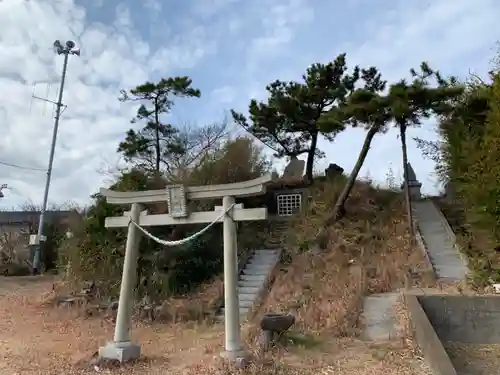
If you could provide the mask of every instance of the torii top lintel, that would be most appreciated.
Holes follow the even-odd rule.
[[[216,185],[198,186],[185,186],[186,198],[189,200],[197,200],[221,198],[225,196],[242,197],[256,196],[265,194],[267,185],[275,181],[275,178],[270,172],[264,175],[255,179],[237,183]],[[158,190],[152,190],[133,192],[122,192],[114,191],[109,189],[101,188],[99,193],[105,197],[107,202],[111,204],[153,203],[167,201],[168,197],[166,189]]]

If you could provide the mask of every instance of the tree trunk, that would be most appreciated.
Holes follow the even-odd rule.
[[[311,144],[306,163],[306,176],[308,180],[309,183],[312,183],[314,178],[313,176],[315,152],[317,148],[318,134],[317,132],[312,134]]]
[[[341,218],[345,212],[345,204],[349,196],[354,185],[356,179],[363,165],[369,151],[372,140],[379,130],[379,126],[372,126],[368,131],[366,136],[361,150],[357,161],[343,190],[338,198],[333,210],[332,214],[329,218],[326,223],[327,226],[331,225]]]
[[[408,223],[409,231],[413,239],[414,232],[412,211],[412,207],[411,202],[408,181],[408,158],[407,154],[406,133],[406,125],[400,125],[400,134],[403,160],[404,182],[403,181],[404,192],[406,204]]]
[[[330,226],[343,217],[345,213],[345,204],[350,194],[361,169],[368,154],[372,140],[381,127],[374,125],[368,131],[356,163],[342,192],[338,198],[331,215],[320,230],[316,238],[316,241],[320,249],[325,249],[327,245],[326,230]]]
[[[155,158],[156,156],[155,165],[155,171],[157,175],[159,175],[160,167],[161,156],[160,141],[160,132],[159,130],[160,126],[159,115],[160,107],[158,103],[158,99],[156,97],[155,102]]]

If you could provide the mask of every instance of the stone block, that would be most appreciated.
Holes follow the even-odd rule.
[[[130,342],[120,342],[118,343],[114,342],[110,342],[104,346],[99,348],[99,357],[106,359],[112,360],[116,360],[122,363],[137,359],[140,355],[140,345]]]

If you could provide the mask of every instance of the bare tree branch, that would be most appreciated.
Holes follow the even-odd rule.
[[[164,160],[164,164],[169,166],[166,172],[167,176],[171,177],[177,175],[185,173],[189,170],[197,168],[205,159],[210,152],[220,147],[223,140],[226,139],[229,133],[226,119],[219,123],[215,123],[201,127],[196,127],[194,124],[186,123],[177,128],[179,132],[178,138],[183,149],[183,154],[171,160]]]

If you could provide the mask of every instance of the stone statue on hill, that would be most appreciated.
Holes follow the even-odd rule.
[[[305,162],[304,160],[300,160],[295,155],[290,157],[290,160],[284,171],[282,178],[286,180],[301,180],[304,172]]]
[[[330,163],[328,167],[328,168],[325,169],[325,176],[329,179],[334,179],[335,177],[343,174],[344,170],[343,168],[334,163]]]

